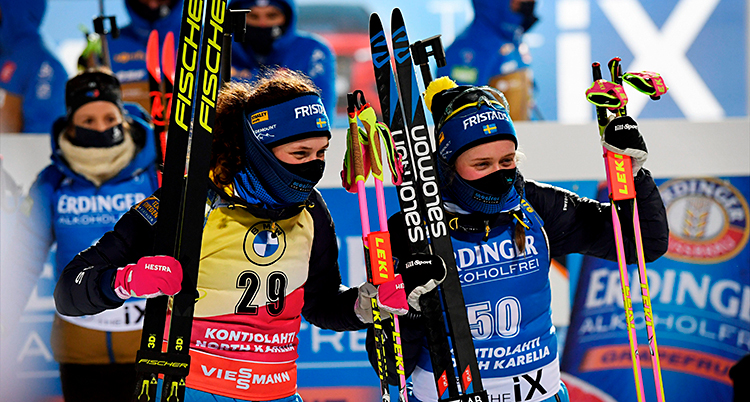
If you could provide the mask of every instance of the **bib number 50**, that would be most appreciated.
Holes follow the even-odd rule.
[[[467,313],[471,331],[473,338],[479,340],[486,340],[491,338],[495,333],[502,338],[511,338],[516,336],[520,332],[521,312],[521,305],[517,298],[511,296],[507,296],[499,300],[494,307],[494,311],[489,301],[472,304],[467,304]]]

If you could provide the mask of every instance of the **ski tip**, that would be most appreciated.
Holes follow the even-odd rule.
[[[149,73],[154,79],[157,83],[161,83],[161,70],[159,60],[159,36],[157,30],[152,30],[149,36],[146,49],[146,63],[147,69]]]
[[[393,21],[399,21],[403,22],[403,15],[400,9],[401,8],[396,7],[392,10],[391,19]]]
[[[166,34],[163,46],[162,53],[162,60],[164,73],[170,83],[174,84],[175,68],[176,59],[175,56],[175,48],[174,35],[171,31]]]
[[[382,23],[380,18],[378,14],[374,12],[370,14],[369,21],[369,29],[371,33],[376,32],[382,30]]]

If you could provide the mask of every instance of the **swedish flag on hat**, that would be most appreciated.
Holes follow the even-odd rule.
[[[518,144],[516,132],[509,114],[509,108],[503,94],[491,87],[457,86],[453,81],[446,77],[442,77],[430,83],[425,92],[425,102],[431,112],[436,125],[437,144],[439,156],[448,163],[454,162],[456,157],[468,149],[481,144],[504,139],[512,140],[517,148]]]

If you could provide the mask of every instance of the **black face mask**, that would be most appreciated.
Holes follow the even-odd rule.
[[[246,37],[246,43],[252,48],[255,53],[262,55],[267,55],[271,53],[273,44],[277,38],[283,34],[283,30],[282,26],[264,27],[257,27],[247,26]]]
[[[176,0],[170,1],[168,5],[162,5],[156,8],[157,9],[152,9],[138,0],[127,0],[127,2],[135,13],[139,16],[150,22],[156,21],[169,15],[175,4]]]
[[[78,126],[75,127],[75,137],[70,139],[71,143],[76,146],[90,148],[108,148],[119,144],[124,141],[124,133],[122,124],[119,124],[104,131],[97,131]]]
[[[515,169],[502,169],[475,180],[466,180],[467,183],[476,190],[489,194],[497,196],[503,196],[512,187],[517,175],[517,170]]]
[[[322,178],[325,166],[325,161],[317,159],[315,160],[298,164],[291,164],[280,161],[279,162],[285,169],[291,173],[300,177],[316,183]]]
[[[538,21],[538,18],[534,15],[535,1],[530,1],[526,2],[522,2],[518,13],[524,16],[524,20],[521,24],[522,29],[526,32]]]

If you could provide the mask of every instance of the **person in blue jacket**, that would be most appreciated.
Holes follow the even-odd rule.
[[[446,66],[438,69],[438,76],[448,76],[460,85],[487,85],[503,92],[509,101],[511,117],[515,121],[530,119],[530,111],[533,106],[533,76],[531,68],[531,57],[527,45],[522,42],[522,36],[538,20],[534,14],[535,0],[472,0],[475,13],[474,19],[446,50]]]
[[[159,35],[160,57],[164,39],[169,31],[174,33],[176,46],[178,45],[183,1],[179,0],[124,0],[130,23],[120,30],[120,35],[117,39],[107,38],[112,69],[122,84],[123,100],[137,103],[150,111],[149,82],[149,74],[146,67],[145,56],[148,39],[152,30],[157,30]]]
[[[66,84],[66,114],[56,121],[52,133],[52,163],[39,174],[21,205],[21,231],[14,247],[17,264],[37,274],[41,271],[51,245],[57,244],[53,267],[56,279],[61,271],[79,252],[95,244],[102,235],[112,229],[117,221],[130,207],[144,199],[157,188],[156,157],[152,128],[144,111],[137,105],[123,103],[119,80],[108,71],[91,69],[74,77]],[[54,358],[59,363],[63,394],[66,401],[127,401],[135,388],[135,354],[138,349],[145,305],[144,301],[133,299],[117,309],[94,315],[79,317],[55,316],[52,326],[51,345]]]
[[[330,47],[317,35],[297,30],[297,10],[293,0],[230,0],[230,9],[252,9],[246,16],[247,28],[245,43],[234,42],[232,49],[232,79],[254,80],[266,67],[280,67],[301,72],[311,78],[320,91],[324,106],[329,114],[335,113],[336,96],[335,85],[335,57]]]
[[[550,259],[575,252],[615,261],[617,257],[610,204],[584,198],[564,189],[524,178],[517,166],[519,138],[503,97],[490,87],[458,86],[445,76],[427,86],[425,101],[436,123],[437,173],[465,304],[483,385],[491,401],[526,402],[568,402],[567,389],[560,379],[556,329],[551,322]],[[669,234],[665,207],[650,172],[642,167],[648,154],[637,124],[630,116],[614,118],[605,130],[601,144],[609,150],[632,157],[635,190],[637,198],[645,261],[651,262],[667,252]],[[399,259],[396,272],[401,273],[410,305],[419,311],[418,297],[435,288],[446,277],[445,265],[438,255],[410,254],[403,213],[398,213],[389,219],[393,256]],[[438,397],[423,324],[413,311],[400,322],[405,371],[413,380],[413,402],[437,401]],[[623,224],[623,247],[628,263],[636,263],[636,250],[632,225]],[[367,342],[371,362],[376,367],[373,338],[369,330]],[[631,211],[620,210],[620,222],[633,222]],[[389,382],[398,378],[389,371]]]
[[[49,131],[55,118],[64,113],[64,87],[68,76],[62,65],[44,44],[39,32],[39,28],[46,9],[46,0],[30,0],[26,1],[0,0],[0,133],[45,133]]]

